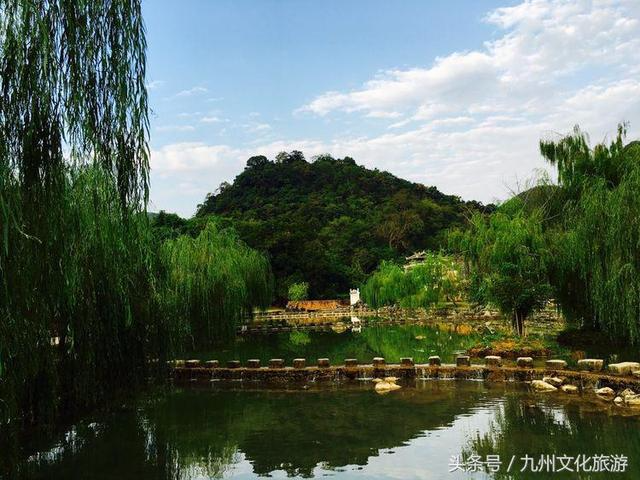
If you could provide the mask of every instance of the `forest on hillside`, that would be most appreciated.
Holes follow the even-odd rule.
[[[208,195],[197,209],[196,217],[188,221],[163,213],[157,217],[155,224],[164,236],[177,233],[195,233],[206,218],[214,215],[222,225],[233,227],[248,246],[268,254],[276,280],[276,296],[281,301],[285,300],[289,286],[302,282],[309,283],[309,296],[313,298],[332,298],[346,295],[349,289],[360,285],[382,260],[399,261],[412,252],[425,249],[437,249],[444,244],[447,230],[460,225],[474,212],[491,212],[494,207],[475,202],[465,202],[458,197],[441,193],[438,189],[401,179],[387,172],[367,169],[348,157],[338,159],[326,154],[307,161],[301,151],[281,152],[273,161],[263,156],[255,156],[249,159],[243,172],[236,177],[232,184],[222,184],[216,192]]]

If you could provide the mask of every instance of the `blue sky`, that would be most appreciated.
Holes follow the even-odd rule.
[[[354,156],[355,161],[465,197],[488,201],[503,198],[543,165],[537,153],[537,139],[580,123],[597,140],[614,131],[617,121],[631,120],[633,134],[639,112],[638,57],[639,46],[638,2],[568,2],[544,0],[498,2],[480,1],[431,2],[260,0],[144,0],[143,7],[148,43],[148,81],[151,109],[152,210],[165,209],[189,216],[204,196],[242,171],[246,159],[253,154],[275,155],[279,150],[302,149],[309,158],[320,153]]]

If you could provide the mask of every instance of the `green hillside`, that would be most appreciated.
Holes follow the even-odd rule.
[[[325,154],[311,162],[306,161],[302,152],[280,153],[274,162],[261,155],[250,158],[244,171],[230,184],[222,184],[216,194],[210,194],[198,208],[196,219],[210,215],[221,217],[233,226],[248,245],[268,253],[276,279],[278,296],[283,299],[289,284],[302,281],[309,282],[311,297],[318,298],[339,296],[348,293],[348,289],[359,284],[383,260],[399,259],[417,250],[437,248],[442,242],[445,230],[462,222],[466,211],[486,208],[476,202],[464,202],[459,197],[443,194],[434,187],[429,187],[398,178],[387,172],[367,169],[348,157],[337,160]]]

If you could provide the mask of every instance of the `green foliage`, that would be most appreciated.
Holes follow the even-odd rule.
[[[451,246],[465,256],[471,264],[473,275],[471,285],[474,290],[473,295],[475,299],[494,304],[505,314],[511,318],[515,330],[522,335],[524,331],[524,320],[534,311],[542,307],[551,294],[551,288],[548,282],[548,273],[549,252],[542,227],[542,220],[539,213],[526,214],[517,202],[513,202],[504,208],[500,208],[488,218],[478,214],[471,217],[469,229],[451,236]]]
[[[277,295],[280,300],[286,299],[288,286],[303,279],[309,282],[311,298],[334,297],[347,294],[349,288],[361,284],[382,260],[399,261],[406,255],[426,248],[436,248],[443,242],[445,229],[462,224],[466,210],[481,210],[483,206],[475,202],[462,202],[458,197],[441,194],[435,187],[427,187],[400,179],[386,172],[370,170],[356,164],[352,158],[335,159],[328,155],[319,156],[312,162],[307,162],[301,152],[282,153],[273,162],[262,156],[249,158],[246,168],[233,182],[214,195],[210,194],[198,209],[198,217],[213,215],[228,218],[243,240],[252,247],[268,253],[275,274]]]
[[[309,284],[306,282],[297,282],[299,283],[294,283],[289,286],[288,293],[288,299],[291,301],[296,301],[307,300],[308,298]]]
[[[255,307],[267,308],[272,300],[272,278],[269,264],[266,258],[240,241],[233,230],[221,230],[211,221],[197,237],[183,236],[165,242],[161,248],[161,263],[166,272],[166,280],[163,286],[161,298],[163,310],[173,313],[191,341],[192,348],[209,347],[217,339],[234,334],[236,327],[245,316],[251,315]]]
[[[424,262],[407,269],[401,267],[391,262],[382,262],[378,269],[374,272],[361,289],[364,302],[374,308],[391,305],[397,305],[404,308],[427,308],[441,305],[446,302],[455,300],[462,291],[462,278],[456,262],[449,257],[435,253],[428,253]]]
[[[560,186],[567,191],[569,199],[564,208],[562,226],[547,233],[554,241],[555,264],[551,279],[558,291],[558,296],[566,316],[585,325],[600,328],[613,337],[621,336],[636,344],[640,339],[640,231],[638,221],[640,217],[640,146],[639,142],[624,143],[625,127],[621,124],[616,138],[608,145],[601,143],[590,149],[587,137],[576,127],[573,134],[554,142],[541,142],[541,151],[550,162],[557,166]]]
[[[122,2],[59,0],[4,0],[0,16],[0,268],[0,358],[3,366],[0,378],[0,425],[11,418],[34,422],[50,419],[63,406],[70,408],[91,407],[116,389],[132,386],[144,378],[148,357],[162,354],[156,341],[164,327],[152,316],[148,302],[153,296],[152,263],[148,255],[147,219],[142,212],[148,191],[147,100],[145,85],[145,40],[139,0]],[[52,336],[60,339],[57,347],[52,346]]]

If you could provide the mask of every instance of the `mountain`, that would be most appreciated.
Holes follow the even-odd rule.
[[[276,290],[280,300],[284,299],[288,286],[294,282],[309,282],[311,298],[329,298],[348,294],[348,289],[359,285],[381,260],[397,260],[417,250],[439,248],[447,229],[461,224],[468,210],[491,210],[493,206],[485,207],[477,202],[464,202],[459,197],[443,194],[434,187],[429,187],[398,178],[387,172],[365,169],[348,156],[339,160],[325,154],[308,163],[301,152],[280,153],[273,162],[261,155],[249,158],[245,169],[231,184],[223,183],[215,194],[209,194],[197,210],[196,219],[212,215],[219,217],[237,230],[240,236],[249,246],[268,253],[276,279]]]

